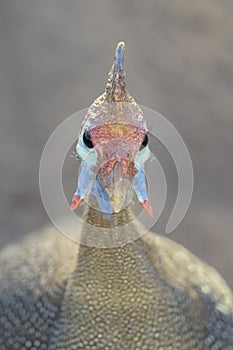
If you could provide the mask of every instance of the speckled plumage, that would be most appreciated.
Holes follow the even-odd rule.
[[[7,249],[1,254],[0,315],[0,350],[19,349],[96,349],[124,349],[128,350],[157,349],[218,349],[229,350],[233,348],[233,318],[232,314],[233,304],[231,291],[216,271],[203,263],[181,246],[165,238],[149,233],[136,241],[121,247],[106,249],[81,246],[60,235],[55,229],[49,229],[36,234],[20,245]],[[91,228],[98,233],[98,226],[108,226],[108,222],[91,210],[85,215],[88,222],[97,222],[97,227]],[[126,210],[114,216],[117,222],[127,221],[130,213]],[[83,234],[89,234],[84,230]]]
[[[0,254],[0,350],[84,350],[196,350],[233,350],[233,299],[231,291],[216,271],[199,260],[181,246],[168,239],[149,232],[142,237],[130,243],[107,249],[80,245],[69,240],[51,227],[33,235],[20,244],[6,249]],[[111,220],[95,209],[87,207],[83,217],[88,226],[84,224],[81,230],[82,242],[100,242],[108,236],[100,236],[99,227],[109,229],[108,233],[116,237],[121,226],[121,234],[133,238],[140,228],[140,223],[132,220],[133,213],[129,207],[111,215]],[[103,102],[115,99],[120,104],[132,98],[126,93],[124,79],[125,75],[124,71],[116,72],[113,65],[105,93],[91,106],[90,113]],[[129,221],[133,224],[124,227]],[[137,109],[135,101],[130,100]]]

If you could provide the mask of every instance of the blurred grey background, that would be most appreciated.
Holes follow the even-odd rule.
[[[170,237],[188,247],[191,251],[216,268],[233,288],[232,257],[233,237],[233,186],[232,182],[233,166],[232,160],[233,148],[233,4],[232,0],[175,0],[136,0],[132,1],[112,0],[86,1],[62,0],[0,0],[0,7],[0,191],[0,231],[0,247],[19,240],[24,235],[50,222],[41,203],[38,182],[38,172],[41,153],[50,134],[66,117],[87,106],[103,91],[108,71],[111,66],[116,43],[123,39],[127,45],[125,61],[129,91],[139,103],[154,109],[168,118],[178,130],[184,139],[190,152],[194,166],[195,184],[193,199],[188,213],[181,224]],[[173,162],[160,144],[155,149],[167,175],[169,196],[168,207],[159,226],[166,222],[175,199],[176,175]],[[75,159],[69,158],[63,182],[70,185],[70,195],[74,189],[77,169]]]

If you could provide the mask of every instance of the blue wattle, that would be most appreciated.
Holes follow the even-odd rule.
[[[134,176],[134,180],[133,185],[134,183],[134,189],[139,201],[141,203],[148,198],[146,184],[145,178],[144,167],[137,167],[138,173]]]

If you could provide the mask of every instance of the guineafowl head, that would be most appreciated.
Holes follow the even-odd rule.
[[[89,109],[87,114],[84,119],[76,148],[77,155],[81,161],[81,169],[78,182],[77,190],[74,195],[72,200],[71,209],[75,210],[80,204],[83,201],[99,210],[109,214],[120,211],[129,204],[134,190],[142,207],[152,216],[152,209],[147,194],[146,184],[144,170],[144,165],[150,156],[150,152],[148,146],[148,131],[143,116],[142,110],[132,97],[127,93],[125,78],[125,73],[123,62],[125,44],[121,41],[117,46],[113,65],[110,71],[105,91],[100,97],[96,99]]]

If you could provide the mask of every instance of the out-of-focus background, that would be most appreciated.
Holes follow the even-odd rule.
[[[132,1],[112,0],[86,1],[62,0],[1,0],[0,5],[0,180],[0,247],[19,240],[25,235],[50,222],[40,200],[38,181],[39,162],[44,145],[52,132],[66,117],[87,106],[103,91],[108,71],[111,66],[116,43],[123,39],[127,45],[125,61],[129,91],[139,103],[158,111],[169,119],[178,130],[186,142],[193,161],[195,180],[194,194],[188,214],[170,238],[180,242],[211,265],[215,266],[233,288],[233,258],[232,254],[233,242],[233,160],[233,22],[233,0],[175,0],[136,0]],[[158,145],[157,150],[167,176],[169,193],[171,198],[163,220],[166,221],[175,198],[175,181],[176,175],[172,161],[162,146]],[[72,157],[64,181],[75,186],[76,176],[76,164]]]

